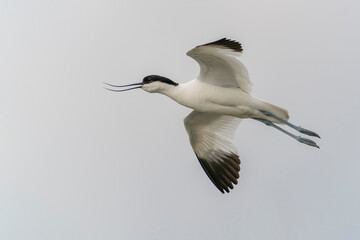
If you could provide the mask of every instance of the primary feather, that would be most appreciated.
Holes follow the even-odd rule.
[[[233,184],[237,184],[237,179],[239,178],[240,160],[236,149],[232,143],[235,131],[240,122],[239,118],[211,113],[204,113],[193,110],[184,120],[185,127],[189,136],[190,142],[199,161],[204,170],[210,179],[219,190],[224,194],[224,190],[229,193],[229,188],[233,190]]]
[[[236,57],[240,55],[243,50],[240,43],[224,38],[217,41],[199,46],[198,46],[187,52],[187,55],[191,57],[199,63],[200,67],[200,73],[198,77],[198,80],[222,87],[234,87],[242,89],[245,92],[250,93],[252,84],[249,79],[249,75],[247,70],[243,63],[240,62]]]

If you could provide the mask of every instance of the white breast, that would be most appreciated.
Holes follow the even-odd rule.
[[[258,100],[239,88],[226,88],[214,85],[195,79],[191,81],[170,89],[163,93],[182,105],[201,112],[208,112],[241,117],[248,117],[249,111],[253,112],[253,108],[258,104]]]

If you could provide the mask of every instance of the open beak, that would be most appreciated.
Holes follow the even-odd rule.
[[[116,88],[131,87],[131,88],[123,89],[114,89],[106,88],[106,87],[104,88],[110,91],[119,92],[121,92],[131,90],[139,88],[141,88],[143,84],[142,82],[138,83],[131,84],[125,85],[114,85],[107,83],[103,83],[111,87]],[[132,87],[130,86],[135,86],[137,87]]]

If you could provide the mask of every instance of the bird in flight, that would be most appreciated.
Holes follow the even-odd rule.
[[[150,93],[160,93],[166,95],[180,104],[194,110],[183,120],[192,147],[203,169],[212,182],[222,193],[229,192],[238,181],[240,168],[240,161],[238,153],[232,142],[236,130],[242,118],[250,118],[261,122],[277,129],[300,142],[307,145],[319,148],[313,140],[295,135],[279,126],[284,124],[297,131],[306,135],[321,138],[316,133],[288,122],[289,116],[287,110],[261,100],[251,95],[251,84],[247,69],[237,58],[243,51],[241,44],[233,40],[223,38],[219,40],[198,46],[186,53],[200,65],[200,73],[198,77],[191,81],[179,84],[163,76],[153,75],[146,76],[142,82],[122,86],[105,83],[110,91],[121,92],[140,88]]]

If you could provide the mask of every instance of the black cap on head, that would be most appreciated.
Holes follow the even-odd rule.
[[[176,86],[179,84],[177,83],[176,83],[169,79],[168,78],[156,75],[149,75],[144,78],[142,83],[145,84],[146,84],[157,81],[172,85]]]

